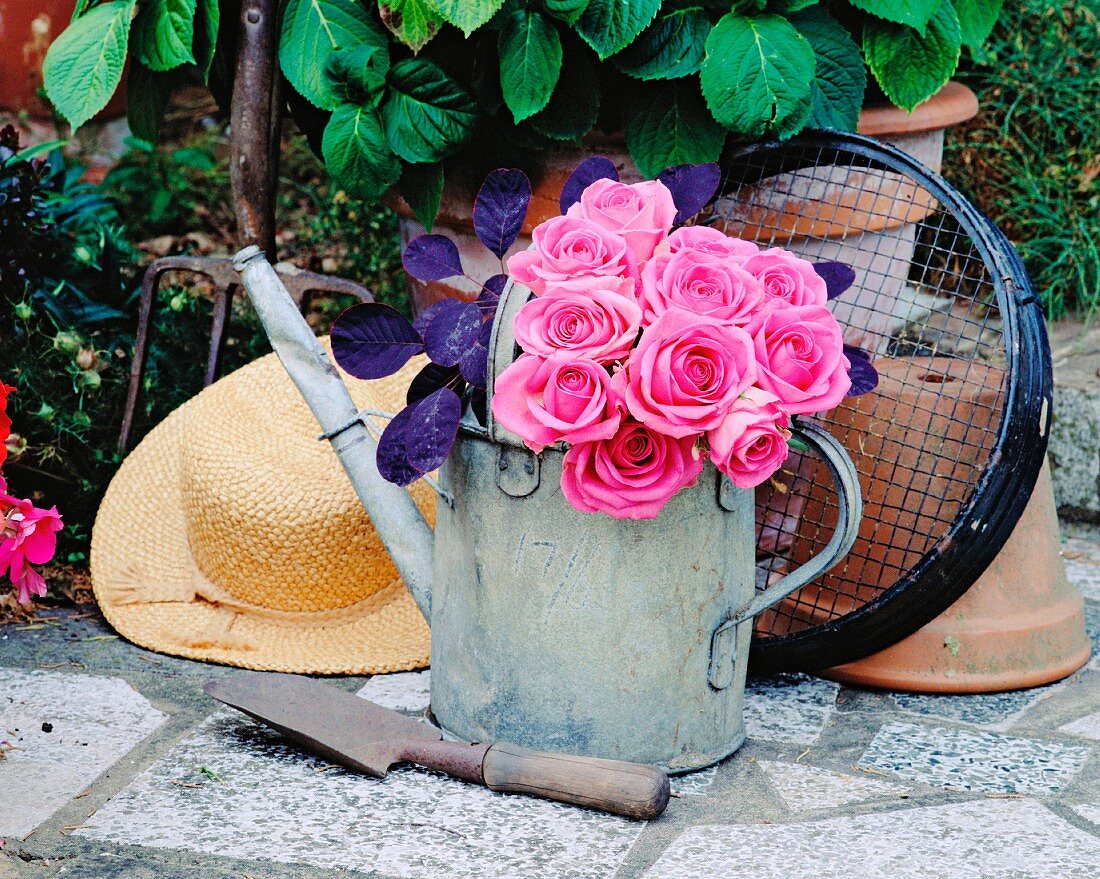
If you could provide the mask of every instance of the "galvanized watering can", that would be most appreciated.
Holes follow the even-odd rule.
[[[574,510],[561,494],[562,452],[551,448],[536,456],[490,417],[486,428],[466,419],[439,476],[442,492],[434,535],[405,490],[383,480],[375,466],[375,445],[338,374],[260,250],[250,246],[234,261],[277,353],[330,439],[365,507],[432,629],[431,710],[443,729],[466,741],[507,741],[533,748],[660,765],[675,773],[704,767],[733,753],[745,739],[742,709],[752,618],[833,566],[852,546],[860,520],[861,500],[856,471],[844,449],[822,429],[805,424],[795,432],[825,460],[838,486],[838,529],[821,554],[756,595],[753,491],[737,490],[709,464],[696,486],[679,492],[655,520],[633,522]],[[513,285],[503,294],[490,344],[488,390],[514,356],[513,320],[529,292]]]

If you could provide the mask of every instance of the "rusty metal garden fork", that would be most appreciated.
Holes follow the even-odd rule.
[[[282,116],[281,84],[277,69],[278,23],[278,0],[242,0],[238,31],[238,45],[231,106],[230,166],[232,202],[237,221],[240,245],[257,244],[271,257],[275,254],[275,201]],[[151,339],[153,306],[161,280],[168,272],[186,272],[206,277],[214,287],[213,313],[204,387],[219,377],[234,296],[240,281],[230,258],[170,256],[154,260],[148,267],[142,281],[135,347],[119,442],[120,454],[127,451],[141,393]],[[352,281],[288,267],[279,267],[280,278],[304,312],[315,293],[331,293],[351,295],[366,303],[374,300],[369,290]]]

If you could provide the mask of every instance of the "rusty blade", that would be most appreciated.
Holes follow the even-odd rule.
[[[408,745],[416,741],[439,741],[443,736],[439,729],[378,705],[332,686],[301,676],[260,672],[206,683],[203,690],[210,696],[268,726],[317,755],[336,763],[382,778],[393,764],[400,761]]]

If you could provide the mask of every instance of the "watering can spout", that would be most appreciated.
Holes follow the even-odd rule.
[[[261,249],[253,245],[235,255],[234,265],[281,362],[312,411],[337,454],[359,498],[425,618],[430,620],[432,563],[435,534],[406,490],[383,479],[376,467],[377,444],[363,422],[339,374]]]

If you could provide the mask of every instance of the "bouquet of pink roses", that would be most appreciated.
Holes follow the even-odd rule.
[[[855,281],[851,267],[840,263],[810,263],[781,248],[764,249],[703,225],[682,225],[712,198],[721,177],[716,164],[672,167],[652,181],[623,185],[609,160],[594,157],[579,165],[562,190],[560,215],[535,227],[532,247],[505,257],[518,238],[532,193],[527,177],[515,168],[491,172],[474,203],[474,228],[480,240],[501,260],[501,272],[481,283],[465,274],[455,243],[443,235],[427,234],[411,240],[402,258],[407,272],[426,282],[463,275],[481,288],[476,303],[444,298],[411,322],[389,307],[375,303],[353,306],[334,323],[332,341],[336,361],[353,376],[370,379],[392,374],[417,353],[426,352],[431,361],[412,382],[406,408],[394,416],[380,437],[376,460],[382,476],[404,486],[441,465],[452,446],[464,411],[485,422],[488,346],[498,303],[510,277],[534,294],[515,317],[514,334],[522,353],[496,380],[490,405],[493,417],[538,454],[550,445],[564,447],[562,493],[576,509],[624,518],[653,518],[678,491],[696,482],[708,458],[741,489],[766,482],[788,457],[791,416],[829,411],[847,394],[867,392],[878,380],[866,354],[843,343],[841,329],[826,304]]]
[[[702,225],[672,229],[678,211],[671,192],[659,179],[630,185],[602,178],[589,185],[564,215],[542,223],[533,231],[533,247],[508,259],[510,276],[537,294],[517,314],[514,333],[523,353],[497,380],[491,405],[494,417],[536,452],[554,443],[566,443],[562,480],[563,494],[576,509],[624,518],[652,518],[678,490],[695,483],[707,457],[740,488],[751,488],[767,480],[787,460],[790,415],[833,409],[851,388],[840,326],[827,307],[828,285],[812,264],[778,247],[765,250]]]
[[[30,500],[22,500],[9,495],[5,478],[0,473],[0,577],[7,576],[15,589],[18,602],[29,605],[32,595],[46,595],[46,581],[32,566],[49,562],[56,552],[56,533],[63,527],[56,506],[48,510],[37,508]],[[0,467],[5,462],[7,453],[6,442],[10,434],[11,421],[7,413],[7,396],[15,389],[0,383]]]

